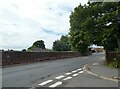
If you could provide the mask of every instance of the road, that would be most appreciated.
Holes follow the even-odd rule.
[[[5,87],[24,87],[28,86],[31,87],[38,82],[45,79],[49,78],[50,76],[54,76],[59,75],[63,73],[67,73],[68,72],[79,68],[84,66],[85,64],[96,61],[97,60],[104,57],[104,53],[95,53],[97,54],[93,54],[89,56],[81,57],[72,58],[64,59],[53,60],[49,61],[45,61],[37,63],[23,65],[8,67],[2,69],[2,86]]]

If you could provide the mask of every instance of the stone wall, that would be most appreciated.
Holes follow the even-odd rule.
[[[106,58],[108,63],[113,62],[111,61],[115,61],[112,59],[117,58],[118,62],[120,62],[120,51],[109,51],[107,52],[106,53]]]
[[[3,51],[2,54],[2,59],[1,63],[2,61],[2,66],[11,65],[17,64],[28,63],[42,61],[47,60],[51,60],[60,59],[69,58],[81,56],[81,53],[77,52],[24,52],[10,51]]]

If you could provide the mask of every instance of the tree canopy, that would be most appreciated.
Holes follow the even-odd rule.
[[[32,46],[27,49],[30,50],[34,48],[37,48],[46,49],[45,46],[45,45],[43,40],[39,40],[35,42],[34,42]]]
[[[82,6],[81,4],[77,7],[74,10],[71,14],[70,17],[70,33],[69,31],[71,44],[73,50],[81,51],[82,52],[86,52],[88,50],[88,46],[92,44],[103,45],[106,50],[115,50],[119,48],[120,48],[120,29],[119,31],[120,23],[120,2],[92,2],[94,3],[89,3],[86,5]]]
[[[67,36],[62,35],[60,39],[61,40],[57,40],[53,42],[53,50],[56,51],[70,51],[71,49],[69,41],[69,37],[66,35]]]

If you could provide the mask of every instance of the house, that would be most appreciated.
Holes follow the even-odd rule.
[[[93,45],[88,48],[91,48],[91,51],[94,52],[103,52],[104,51],[104,47],[102,46]]]

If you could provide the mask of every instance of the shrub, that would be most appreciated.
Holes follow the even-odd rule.
[[[115,58],[108,64],[110,67],[119,68],[120,68],[120,64],[117,58]]]

